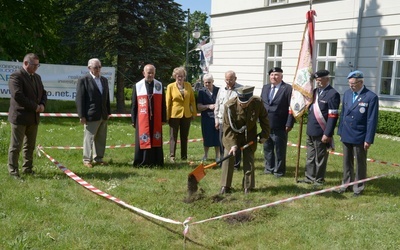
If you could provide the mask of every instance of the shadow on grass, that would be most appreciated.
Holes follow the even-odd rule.
[[[68,169],[78,176],[83,180],[89,182],[94,179],[97,180],[101,180],[106,181],[112,179],[124,180],[132,177],[136,177],[139,176],[138,174],[133,171],[130,173],[125,172],[127,171],[114,171],[105,173],[105,172],[96,171],[94,167],[93,171],[89,172],[85,171],[86,172],[82,172],[78,169],[74,170]],[[71,178],[65,174],[61,171],[57,172],[59,173],[49,172],[36,172],[35,177],[34,175],[35,178],[48,179],[54,179],[55,176],[61,175],[65,177],[66,178]]]
[[[379,178],[380,179],[373,180],[367,183],[366,184],[366,192],[368,193],[372,193],[375,195],[381,195],[383,194],[388,195],[399,196],[400,194],[400,179],[398,173],[397,175]]]
[[[177,237],[182,238],[182,231],[177,231],[173,229],[150,218],[142,215],[133,211],[133,213],[154,224],[166,230],[171,233]],[[190,237],[185,237],[184,240],[185,245],[188,241],[189,242],[199,247],[201,247],[205,249],[209,249],[209,247],[207,247],[204,245],[189,238]],[[125,207],[121,206],[121,207],[126,209]],[[132,210],[128,210],[131,211],[132,213]]]

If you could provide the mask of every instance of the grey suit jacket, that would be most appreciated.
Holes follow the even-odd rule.
[[[41,104],[46,105],[47,99],[47,94],[45,90],[40,76],[36,73],[33,75],[34,83],[31,79],[29,73],[24,69],[22,68],[11,74],[8,84],[11,95],[8,120],[11,123],[19,125],[26,125],[39,124],[40,118],[40,114],[36,112],[37,106]]]

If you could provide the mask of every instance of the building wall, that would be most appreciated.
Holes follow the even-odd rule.
[[[297,64],[298,56],[305,24],[305,16],[310,7],[309,1],[297,0],[288,0],[286,4],[267,6],[268,0],[251,0],[247,1],[237,0],[212,0],[211,17],[211,37],[214,44],[213,63],[210,67],[210,71],[214,76],[216,85],[224,86],[224,71],[233,70],[237,73],[238,83],[257,86],[255,92],[259,94],[263,85],[268,80],[266,64],[266,43],[282,43],[282,67],[284,71],[284,81],[292,83]],[[346,77],[351,70],[358,69],[363,71],[365,75],[365,85],[375,92],[379,94],[380,76],[380,67],[383,39],[389,37],[400,38],[400,1],[382,0],[315,0],[312,7],[317,12],[315,31],[316,41],[337,41],[335,80],[335,87],[341,94],[348,89]],[[381,106],[400,106],[400,96],[390,96],[380,95]],[[362,16],[360,34],[358,30],[360,8]]]

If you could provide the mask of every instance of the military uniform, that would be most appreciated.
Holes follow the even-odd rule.
[[[313,93],[314,99],[314,103],[310,106],[308,114],[307,131],[307,155],[305,176],[306,174],[306,180],[313,182],[315,181],[321,183],[324,181],[329,153],[328,148],[333,147],[332,143],[323,143],[321,140],[324,135],[332,139],[338,118],[338,111],[340,103],[340,94],[331,86],[329,85],[322,90],[316,88]],[[322,128],[315,113],[315,105],[318,105],[320,111],[325,122],[325,129]]]
[[[344,93],[343,100],[338,129],[338,134],[341,138],[343,145],[343,151],[344,155],[343,160],[343,179],[342,184],[353,182],[355,180],[361,180],[367,178],[367,149],[365,144],[371,145],[374,141],[378,119],[379,101],[377,95],[364,86],[357,92],[354,92],[350,89]],[[355,195],[361,194],[365,187],[365,183],[361,183],[353,185],[353,191]],[[352,78],[359,79],[364,77],[361,71],[354,71],[349,74],[348,79]],[[354,157],[356,160],[356,170],[354,173]],[[353,94],[356,97],[353,102]]]
[[[240,150],[239,148],[256,139],[256,143],[243,150],[243,168],[244,176],[242,184],[246,191],[255,188],[254,165],[254,154],[257,147],[257,123],[259,122],[262,130],[259,137],[266,140],[269,136],[270,129],[267,112],[260,98],[253,96],[246,102],[248,106],[244,108],[241,106],[240,97],[238,96],[226,102],[224,109],[223,124],[223,136],[222,141],[225,148],[224,155],[228,155],[232,147],[237,146],[238,148],[236,152]],[[230,189],[234,170],[234,157],[232,157],[222,163],[221,194],[224,188]]]

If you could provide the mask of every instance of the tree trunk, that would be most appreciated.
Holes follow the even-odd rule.
[[[116,98],[117,104],[117,113],[126,113],[125,106],[124,86],[124,75],[122,72],[124,71],[124,67],[121,65],[126,65],[126,62],[124,56],[119,55],[117,61],[118,59],[117,68],[117,74],[116,72],[117,82]]]

